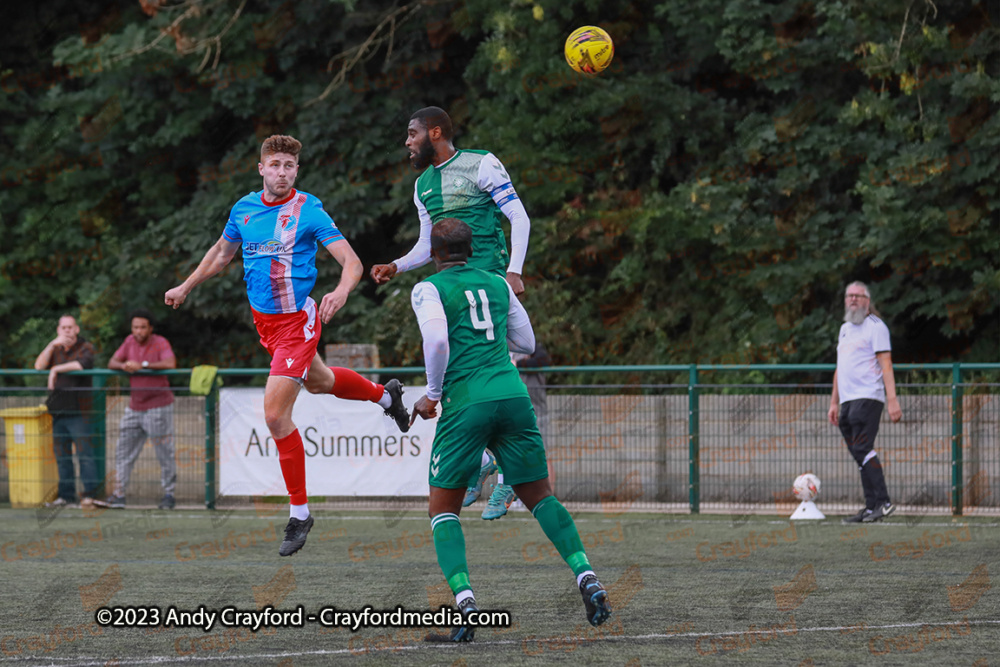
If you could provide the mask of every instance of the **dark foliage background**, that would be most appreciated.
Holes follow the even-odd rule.
[[[200,286],[178,312],[162,306],[162,293],[185,278],[220,234],[232,203],[261,184],[256,169],[259,142],[271,133],[291,133],[305,143],[298,187],[319,196],[367,266],[388,261],[407,251],[417,235],[412,172],[402,145],[409,114],[430,103],[448,108],[458,128],[457,147],[490,149],[505,163],[532,219],[525,303],[556,364],[832,362],[846,282],[867,280],[893,334],[895,361],[997,361],[1000,357],[1000,293],[998,17],[997,7],[954,0],[895,2],[636,1],[490,2],[484,0],[395,2],[226,0],[73,2],[54,0],[11,8],[0,54],[0,226],[0,367],[26,367],[52,336],[59,314],[74,313],[106,361],[127,331],[127,313],[136,306],[151,307],[182,365],[264,366],[268,360],[254,333],[237,260],[224,274]],[[367,279],[323,334],[323,342],[377,342],[385,366],[423,363],[407,294],[429,266],[378,289]],[[592,79],[572,73],[561,56],[565,35],[583,24],[602,25],[615,39],[616,55],[610,70]],[[322,252],[316,298],[336,284],[339,266]]]

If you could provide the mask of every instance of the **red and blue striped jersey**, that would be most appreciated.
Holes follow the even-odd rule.
[[[315,265],[317,243],[326,246],[344,238],[318,198],[307,193],[293,190],[284,200],[272,203],[263,202],[262,192],[252,192],[241,199],[234,205],[222,236],[228,241],[242,244],[244,267],[244,277],[251,306],[260,313],[293,313],[302,309],[315,284],[317,272]]]

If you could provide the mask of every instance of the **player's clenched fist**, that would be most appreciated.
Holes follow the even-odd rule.
[[[373,266],[370,272],[372,279],[379,285],[385,284],[395,276],[397,272],[397,268],[394,262],[389,264],[378,264]]]
[[[506,272],[506,279],[508,283],[517,297],[521,298],[524,293],[525,289],[521,275],[513,272]]]
[[[165,304],[176,309],[186,300],[188,293],[182,285],[168,290],[165,294]]]

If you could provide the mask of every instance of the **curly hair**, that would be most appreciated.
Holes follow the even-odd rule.
[[[302,146],[301,142],[293,137],[286,135],[273,135],[264,140],[261,146],[261,162],[264,162],[267,156],[278,153],[288,154],[298,158]]]

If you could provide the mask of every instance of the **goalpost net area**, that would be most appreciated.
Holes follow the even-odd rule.
[[[853,513],[863,502],[859,473],[837,427],[828,422],[833,365],[679,365],[673,366],[551,367],[529,371],[544,378],[544,391],[531,381],[533,401],[546,447],[550,475],[556,495],[572,509],[598,511],[612,517],[629,512],[767,514],[790,515],[797,503],[790,486],[798,474],[812,471],[823,483],[816,503],[825,513]],[[1000,364],[896,364],[895,376],[904,418],[893,424],[884,412],[875,448],[884,469],[889,491],[901,514],[1000,515]],[[224,386],[207,396],[193,396],[186,386],[191,370],[168,371],[175,396],[173,441],[177,474],[176,499],[179,506],[218,508],[274,508],[288,502],[281,488],[267,493],[228,495],[220,484],[221,468],[229,464],[219,451],[225,425],[220,418],[220,391],[257,387],[262,395],[267,369],[221,369]],[[23,507],[22,498],[50,499],[56,495],[50,421],[38,406],[45,403],[44,372],[0,370],[0,413],[5,425],[0,437],[0,501]],[[92,371],[94,388],[87,392],[87,422],[98,470],[110,494],[121,419],[130,400],[127,378],[113,371]],[[310,506],[377,510],[388,514],[426,507],[426,495],[364,495],[364,476],[348,495],[310,495]],[[162,495],[161,468],[152,445],[147,442],[132,472],[126,496],[130,507],[155,506]],[[355,471],[378,453],[334,432],[327,436],[346,440],[336,464]],[[414,400],[422,388],[422,368],[361,370],[383,380],[399,376]],[[407,473],[427,478],[426,464],[414,458]],[[474,509],[486,502],[493,477]],[[29,455],[45,460],[26,466]]]

